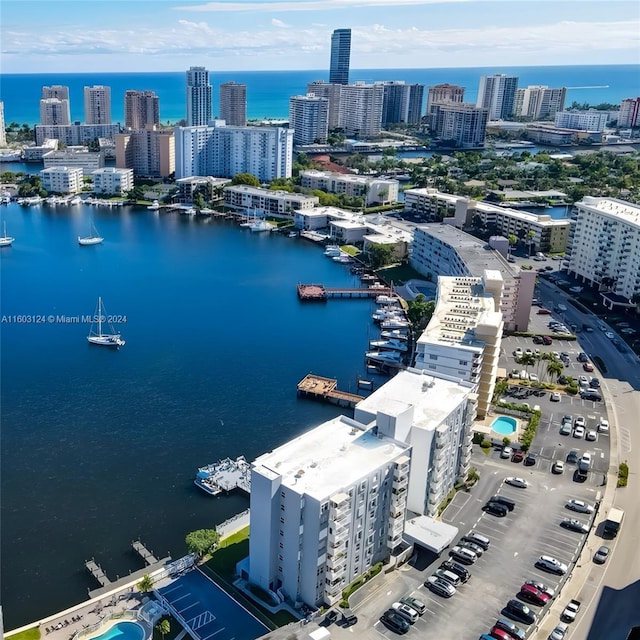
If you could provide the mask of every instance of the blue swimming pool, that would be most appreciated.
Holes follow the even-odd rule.
[[[93,636],[90,640],[144,640],[145,633],[143,629],[138,623],[129,621],[121,621],[114,624],[101,634],[97,636]]]
[[[502,435],[512,435],[516,431],[516,427],[517,423],[515,419],[511,417],[507,416],[500,416],[495,418],[491,424],[491,429]]]

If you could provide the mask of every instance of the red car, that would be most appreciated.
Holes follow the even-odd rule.
[[[524,452],[521,450],[515,450],[512,455],[511,460],[511,461],[516,463],[521,462],[524,458]]]
[[[512,640],[512,636],[498,626],[495,626],[490,629],[489,635],[497,640]]]
[[[537,312],[537,314],[542,315],[547,315],[551,313],[550,310],[547,309],[543,307],[540,307]]]
[[[524,583],[521,587],[520,593],[517,595],[518,599],[537,606],[543,606],[549,601],[549,595],[539,590],[532,585]]]
[[[594,368],[592,364],[588,362],[584,362],[586,363],[583,363],[583,370],[589,372],[595,371],[594,370]]]

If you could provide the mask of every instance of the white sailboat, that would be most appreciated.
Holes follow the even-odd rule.
[[[91,326],[87,339],[90,344],[115,348],[119,348],[120,346],[124,346],[125,342],[115,330],[111,323],[108,321],[103,303],[100,296],[98,299],[94,321]],[[105,334],[103,331],[103,325],[106,325],[110,332]]]
[[[7,235],[6,228],[6,222],[7,221],[3,222],[3,234],[0,238],[0,247],[10,246],[14,240],[14,238]]]
[[[104,238],[99,235],[95,226],[93,222],[91,224],[90,234],[84,237],[78,236],[78,241],[79,245],[83,246],[94,245],[99,244],[103,242]]]

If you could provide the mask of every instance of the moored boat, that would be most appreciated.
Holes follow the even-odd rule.
[[[104,346],[114,348],[118,348],[126,343],[116,331],[107,317],[101,297],[99,296],[94,317],[94,321],[91,326],[89,334],[87,336],[87,341],[91,344],[99,346]],[[103,325],[106,324],[109,329],[109,333],[103,332]]]
[[[3,247],[10,246],[15,239],[15,238],[8,236],[6,230],[6,222],[7,221],[3,222],[3,234],[0,238],[0,247]]]

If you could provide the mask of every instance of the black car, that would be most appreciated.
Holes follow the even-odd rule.
[[[577,359],[578,361],[583,363],[588,361],[588,357],[586,353],[584,352],[580,352],[577,357]]]
[[[529,466],[531,466],[536,464],[536,457],[534,453],[529,452],[525,458],[524,461],[524,465]]]
[[[513,511],[516,505],[516,502],[510,498],[500,495],[494,495],[489,501],[497,503],[504,505],[509,511]]]
[[[410,626],[409,622],[404,618],[398,614],[393,609],[389,609],[381,616],[380,620],[383,624],[396,633],[403,634],[409,630]]]
[[[325,615],[323,619],[323,623],[326,627],[327,626],[333,623],[337,620],[338,616],[338,612],[334,609],[330,609]]]
[[[482,556],[484,552],[484,548],[472,541],[464,538],[460,540],[459,545],[460,546],[467,548],[474,552],[478,557]]]
[[[484,511],[491,514],[499,517],[503,517],[507,515],[508,511],[507,507],[504,505],[493,501],[489,501],[483,508]]]
[[[557,380],[557,383],[561,385],[565,385],[568,384],[569,380],[567,376],[563,375],[560,375]]]
[[[357,616],[349,609],[344,609],[342,615],[342,627],[349,627],[355,625],[358,621]]]
[[[449,571],[453,573],[459,577],[462,582],[467,582],[471,576],[470,572],[464,567],[462,565],[451,560],[446,560],[441,563],[439,568],[443,570]]]
[[[535,335],[532,340],[534,344],[543,344],[543,341],[542,336]]]
[[[600,387],[600,382],[598,378],[596,377],[592,377],[590,381],[589,386],[592,388],[596,388],[596,389]]]
[[[535,620],[535,616],[531,609],[517,599],[510,599],[503,611],[511,619],[528,624],[532,624]]]
[[[566,459],[567,463],[577,464],[579,457],[579,453],[575,450],[571,450],[568,454]]]

